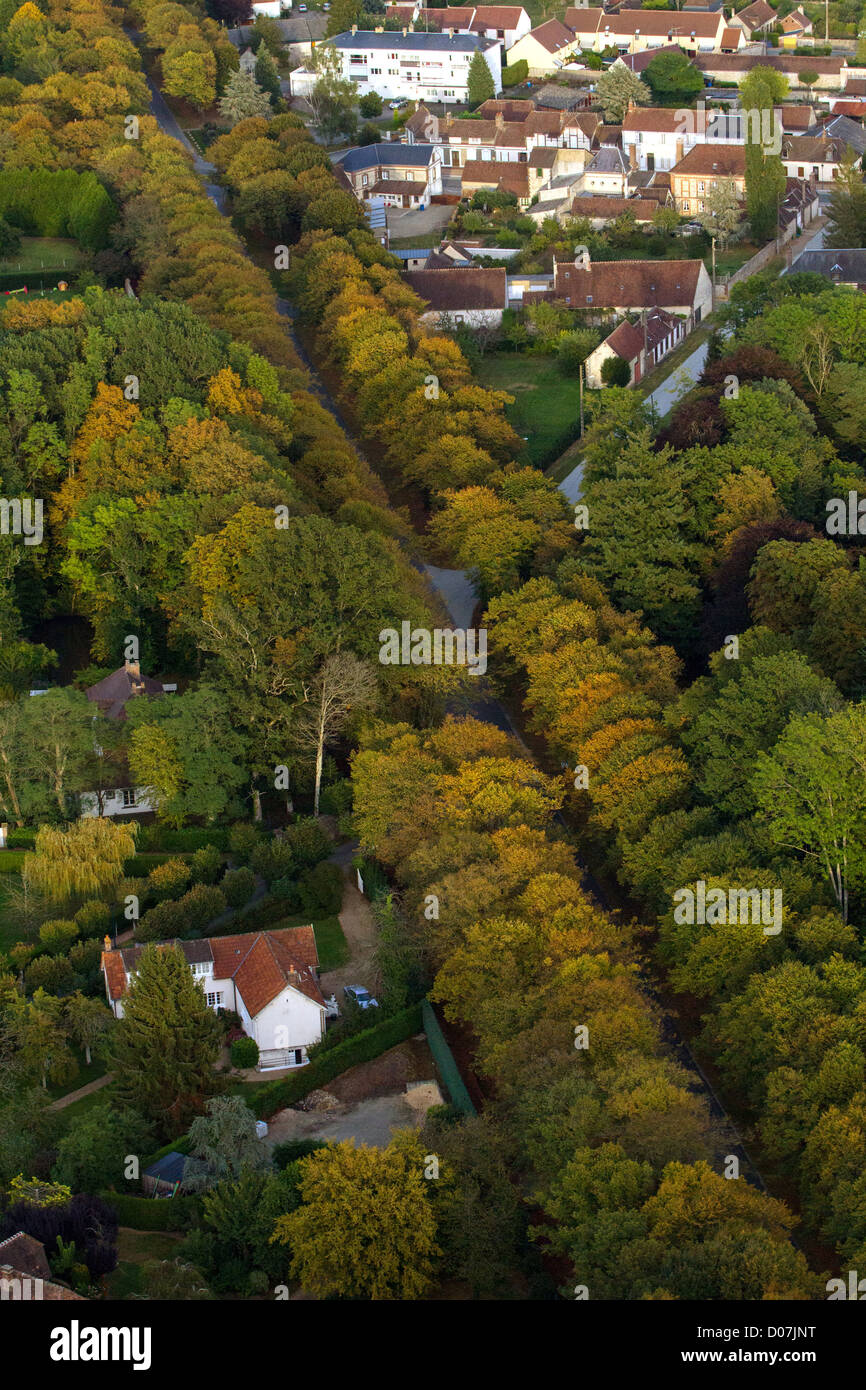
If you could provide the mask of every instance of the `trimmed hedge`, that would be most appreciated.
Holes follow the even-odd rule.
[[[528,60],[519,60],[513,64],[503,66],[501,73],[501,80],[503,88],[519,85],[527,81],[529,72]]]
[[[258,1118],[268,1119],[277,1111],[295,1103],[313,1090],[323,1086],[350,1068],[373,1059],[414,1034],[422,1031],[421,1006],[418,1002],[383,1022],[350,1037],[297,1072],[262,1086],[248,1102]]]
[[[182,1231],[194,1224],[200,1210],[200,1197],[196,1194],[166,1198],[153,1198],[109,1191],[104,1191],[100,1195],[116,1212],[119,1225],[146,1231]]]
[[[139,851],[169,851],[191,853],[210,844],[214,845],[222,852],[227,852],[229,828],[221,827],[202,828],[194,827],[175,829],[157,824],[140,827],[137,844]]]
[[[26,852],[26,850],[11,850],[7,849],[0,852],[0,873],[19,873],[23,869]]]

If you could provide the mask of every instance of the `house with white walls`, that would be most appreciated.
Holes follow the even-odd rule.
[[[178,947],[211,1009],[237,1012],[247,1035],[255,1040],[259,1048],[259,1070],[304,1066],[308,1061],[306,1049],[325,1035],[327,1008],[318,983],[318,958],[314,927],[312,925],[196,940],[157,943],[155,949]],[[124,1000],[135,987],[135,978],[143,950],[153,948],[137,945],[113,949],[111,938],[106,936],[101,961],[108,1003],[117,1019],[124,1017]]]
[[[476,53],[480,53],[490,69],[495,93],[501,92],[502,47],[498,41],[472,33],[362,31],[353,26],[352,31],[346,31],[327,40],[339,59],[342,77],[357,84],[359,95],[374,91],[387,101],[406,100],[451,103],[467,103],[469,66]],[[299,70],[289,76],[292,95],[304,95],[315,82],[317,74]]]

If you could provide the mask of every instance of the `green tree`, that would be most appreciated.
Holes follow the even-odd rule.
[[[676,102],[689,103],[705,88],[703,75],[682,51],[671,53],[659,53],[650,62],[645,71],[645,80],[649,85],[656,100],[665,104],[672,104]]]
[[[732,235],[738,228],[742,218],[743,208],[734,181],[727,179],[715,180],[705,195],[701,212],[697,214],[696,219],[708,235],[716,237],[724,249]]]
[[[233,726],[228,699],[217,687],[204,685],[171,700],[132,703],[127,721],[130,729],[129,760],[135,781],[156,798],[159,818],[179,827],[191,814],[213,820],[228,811],[249,779],[246,761],[246,739]]]
[[[196,982],[179,947],[144,947],[128,993],[123,997],[124,1014],[113,1034],[109,1063],[115,1075],[115,1092],[120,1105],[128,1105],[153,1125],[162,1141],[183,1133],[194,1116],[202,1112],[206,1099],[219,1089],[214,1067],[223,1035],[217,1018]]]
[[[99,1045],[106,1036],[113,1023],[113,1016],[101,1000],[88,997],[78,991],[65,1001],[65,1018],[70,1034],[77,1045],[85,1050],[85,1062],[89,1065],[91,1061],[91,1050]]]
[[[265,45],[261,45],[257,58],[254,71],[255,79],[259,87],[270,97],[272,105],[276,106],[281,100],[282,95],[279,74],[273,58]]]
[[[467,98],[469,106],[474,109],[481,105],[485,101],[495,96],[495,87],[492,72],[482,52],[479,50],[474,53],[469,66],[467,78]]]
[[[57,1145],[57,1156],[52,1172],[53,1179],[69,1186],[74,1192],[97,1193],[106,1188],[123,1190],[126,1162],[129,1155],[143,1156],[150,1151],[154,1137],[152,1129],[142,1118],[131,1111],[102,1107],[78,1116],[71,1116],[66,1131]]]
[[[836,248],[860,247],[866,244],[866,184],[863,173],[852,150],[846,149],[829,201],[827,212],[830,224],[825,233],[825,245]]]
[[[256,1119],[251,1109],[241,1097],[217,1097],[206,1101],[206,1114],[195,1118],[189,1128],[190,1156],[184,1168],[184,1190],[198,1191],[223,1181],[236,1179],[246,1170],[263,1170],[270,1166],[269,1153],[256,1134]]]
[[[272,114],[272,107],[270,95],[261,89],[252,73],[239,71],[232,74],[226,84],[224,93],[219,102],[219,112],[233,126],[246,119],[257,116],[268,116]]]
[[[640,77],[621,64],[614,64],[600,74],[596,83],[595,95],[602,109],[606,121],[620,125],[631,101],[637,106],[648,105],[652,98],[649,87]]]

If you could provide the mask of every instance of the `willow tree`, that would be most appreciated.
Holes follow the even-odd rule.
[[[25,886],[41,892],[54,901],[104,896],[122,878],[124,862],[134,854],[137,825],[126,823],[120,824],[101,818],[86,818],[73,823],[65,828],[42,826],[37,833],[34,853],[26,857],[23,875]]]

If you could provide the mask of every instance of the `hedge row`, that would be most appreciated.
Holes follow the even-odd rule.
[[[119,1225],[145,1231],[181,1231],[194,1224],[200,1210],[200,1198],[197,1194],[167,1198],[152,1198],[104,1190],[100,1195],[116,1212]]]
[[[421,1006],[418,1002],[383,1022],[352,1036],[312,1061],[301,1070],[265,1085],[248,1101],[257,1117],[267,1119],[279,1110],[296,1103],[311,1091],[323,1086],[350,1068],[373,1059],[422,1029]]]

